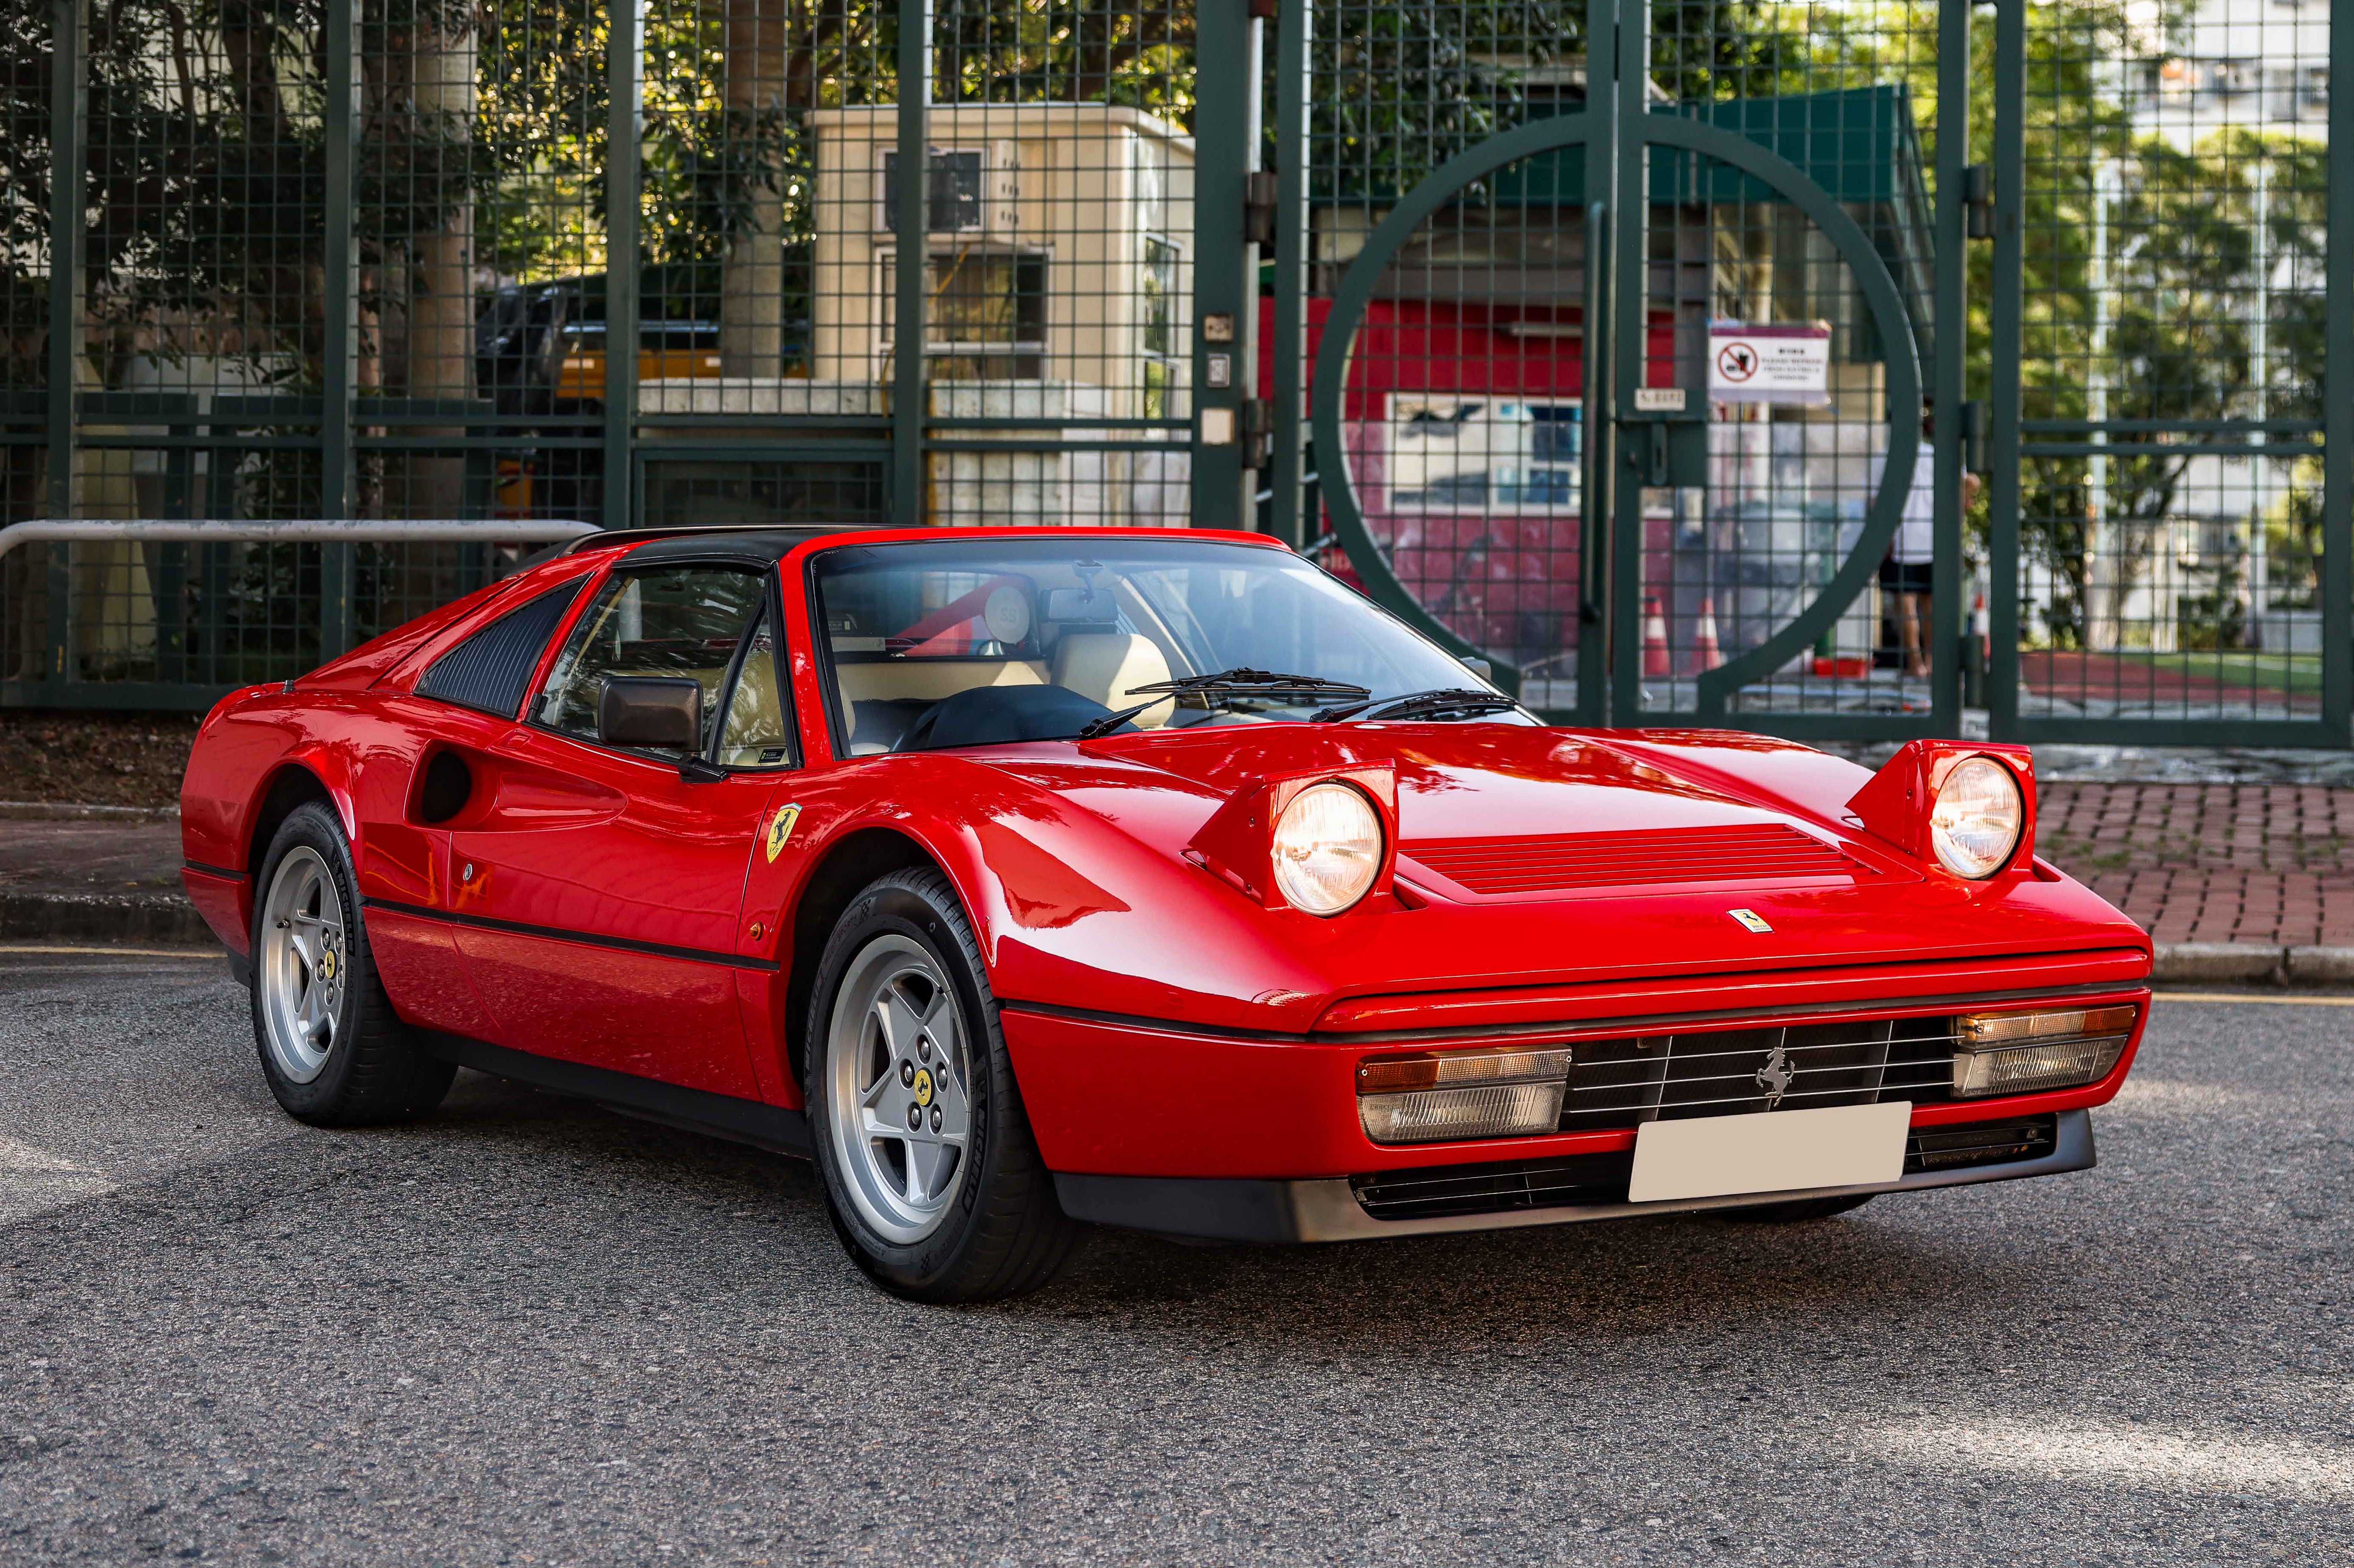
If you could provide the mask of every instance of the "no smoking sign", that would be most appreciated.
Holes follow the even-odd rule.
[[[1770,403],[1820,406],[1830,401],[1828,391],[1830,329],[1827,323],[1752,324],[1721,321],[1711,326],[1710,398],[1722,403]]]

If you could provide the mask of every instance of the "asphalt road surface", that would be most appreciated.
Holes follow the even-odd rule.
[[[1787,1229],[1695,1218],[1306,1249],[1197,1248],[1106,1234],[1049,1293],[978,1310],[916,1308],[874,1292],[839,1253],[809,1169],[468,1075],[430,1124],[364,1135],[308,1130],[276,1111],[254,1062],[243,1001],[217,963],[4,954],[0,975],[0,1562],[353,1563],[1271,1562],[2354,1563],[2354,1006],[2163,1002],[2133,1084],[2096,1121],[2104,1164],[2079,1176],[1882,1199],[1853,1215]]]

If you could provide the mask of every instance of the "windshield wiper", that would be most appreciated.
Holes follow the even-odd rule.
[[[1078,732],[1078,738],[1100,737],[1170,698],[1189,695],[1204,697],[1213,708],[1224,705],[1223,699],[1250,697],[1272,699],[1288,697],[1322,701],[1339,698],[1343,704],[1370,697],[1369,689],[1348,683],[1238,667],[1222,672],[1183,677],[1131,687],[1131,694],[1153,694],[1150,700],[1092,720]]]
[[[1311,722],[1405,720],[1433,718],[1451,714],[1467,715],[1519,709],[1520,704],[1514,699],[1494,692],[1465,688],[1437,688],[1380,700],[1348,703],[1322,709],[1313,715]]]

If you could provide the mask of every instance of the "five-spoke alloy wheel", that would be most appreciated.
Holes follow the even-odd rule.
[[[286,1080],[306,1085],[316,1079],[333,1054],[346,976],[342,894],[330,869],[317,850],[297,843],[279,861],[262,907],[255,960],[263,1045]]]
[[[323,800],[298,805],[277,829],[260,862],[251,938],[251,999],[256,1040],[265,1076],[281,1107],[302,1120],[330,1126],[377,1124],[423,1115],[440,1102],[455,1073],[452,1065],[433,1057],[394,1013],[376,970],[358,901],[352,856],[336,813]]]
[[[838,988],[828,1044],[829,1129],[853,1204],[877,1233],[902,1245],[920,1241],[939,1226],[962,1174],[970,1128],[965,1037],[953,991],[925,948],[907,937],[885,933],[862,948]]]
[[[894,872],[864,888],[843,912],[818,966],[804,1046],[803,1078],[816,1154],[837,1231],[855,1260],[885,1288],[909,1298],[938,1302],[986,1300],[1037,1288],[1061,1269],[1081,1231],[1063,1214],[1023,1113],[976,939],[954,888],[938,870]]]

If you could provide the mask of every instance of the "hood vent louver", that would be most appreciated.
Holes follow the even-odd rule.
[[[1785,823],[1755,823],[1685,829],[1645,830],[1528,837],[1409,841],[1400,844],[1401,856],[1474,894],[1488,896],[1587,892],[1611,888],[1724,883],[1850,881],[1875,876],[1872,869],[1830,844]]]

